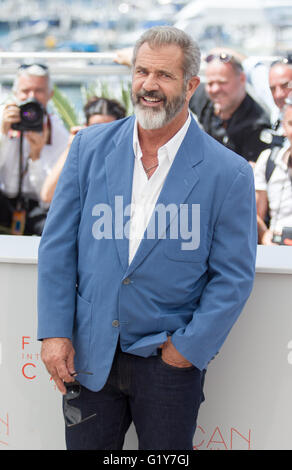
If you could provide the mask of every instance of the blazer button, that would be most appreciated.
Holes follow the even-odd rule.
[[[123,284],[125,285],[129,285],[131,282],[130,278],[126,278],[123,280]]]
[[[120,324],[118,320],[114,320],[112,323],[112,326],[115,327],[119,327],[119,323]]]

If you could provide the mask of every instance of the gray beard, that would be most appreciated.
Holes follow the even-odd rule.
[[[155,111],[151,109],[146,109],[142,108],[139,104],[134,105],[134,110],[137,120],[141,126],[143,128],[147,130],[154,129],[158,129],[164,126],[167,122],[167,117],[166,113],[165,108],[158,111]]]
[[[183,107],[185,103],[186,93],[185,89],[183,89],[181,94],[176,97],[171,101],[164,104],[163,108],[158,110],[150,108],[148,109],[142,105],[140,103],[138,98],[132,96],[132,100],[135,114],[138,122],[143,129],[150,130],[158,129],[163,127],[167,124],[180,112]]]

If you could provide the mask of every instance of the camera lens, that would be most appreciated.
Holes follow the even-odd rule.
[[[32,130],[36,132],[42,132],[43,128],[44,109],[42,105],[38,101],[34,99],[30,99],[25,102],[19,104],[20,112],[20,122],[18,123],[12,124],[12,128],[18,130],[23,131],[27,131]]]
[[[39,119],[39,114],[38,110],[34,107],[31,106],[24,110],[23,111],[22,115],[23,119],[29,122],[34,122]]]

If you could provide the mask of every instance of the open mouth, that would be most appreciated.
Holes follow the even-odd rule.
[[[164,100],[160,98],[156,97],[148,96],[141,96],[140,98],[140,102],[147,106],[154,107],[158,106],[164,102]]]
[[[142,98],[142,102],[148,106],[150,105],[151,106],[156,106],[161,103],[162,103],[162,100],[157,98],[143,97]]]

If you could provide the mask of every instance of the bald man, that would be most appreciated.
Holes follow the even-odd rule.
[[[269,75],[269,84],[273,99],[277,108],[277,114],[274,118],[272,123],[274,130],[280,130],[279,134],[282,134],[281,127],[281,122],[282,112],[287,98],[292,91],[292,65],[288,59],[283,59],[272,64],[270,68]]]
[[[221,143],[245,158],[247,161],[255,162],[259,154],[267,147],[267,143],[260,141],[260,135],[263,130],[270,127],[269,117],[261,107],[246,91],[246,76],[239,58],[225,52],[209,54],[206,58],[207,65],[205,73],[206,78],[205,87],[198,91],[193,97],[190,103],[191,110],[197,115],[198,119],[205,131]]]

